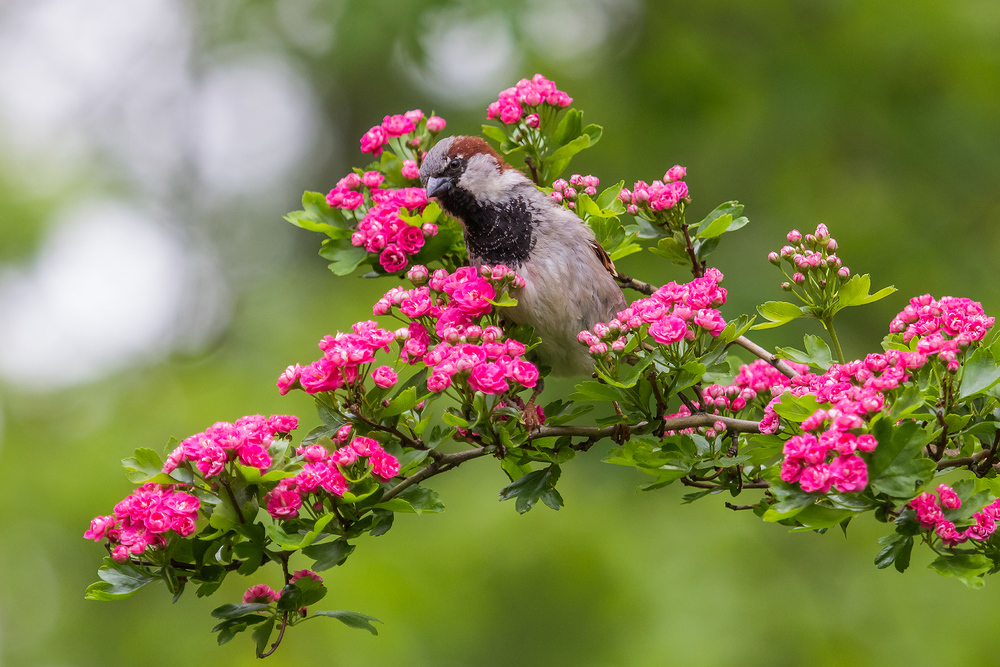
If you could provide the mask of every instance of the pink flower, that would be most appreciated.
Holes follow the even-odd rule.
[[[428,390],[437,393],[445,391],[452,383],[450,374],[438,371],[434,371],[428,376],[427,385]]]
[[[285,395],[295,384],[297,382],[302,369],[298,364],[294,364],[287,367],[284,372],[280,375],[276,384],[279,390],[279,395]]]
[[[425,240],[423,233],[419,227],[407,225],[400,230],[396,238],[396,243],[402,251],[410,255],[415,254],[423,247]]]
[[[867,466],[862,458],[852,454],[838,457],[830,464],[830,474],[833,481],[833,486],[839,491],[845,493],[861,492],[867,484],[868,479]]]
[[[369,458],[373,474],[384,480],[388,480],[395,476],[399,473],[400,465],[397,459],[393,456],[380,449],[372,454]]]
[[[946,509],[958,509],[961,505],[961,500],[951,487],[942,483],[936,488],[942,504]]]
[[[322,582],[324,578],[312,571],[307,569],[294,571],[290,579],[291,583],[295,583],[303,578],[310,579],[317,582]]]
[[[537,113],[533,113],[528,115],[525,119],[525,123],[529,128],[537,129],[540,125],[540,118]]]
[[[369,456],[374,452],[382,449],[380,444],[374,439],[363,436],[358,436],[353,439],[350,446],[358,455],[365,457]]]
[[[503,370],[497,363],[491,362],[481,363],[473,368],[469,378],[469,384],[474,390],[489,394],[498,394],[508,390],[509,386],[505,378],[505,374]]]
[[[810,492],[819,492],[824,493],[828,492],[832,484],[830,468],[827,464],[820,464],[806,467],[802,472],[798,480],[803,491]]]
[[[104,537],[107,530],[114,527],[116,520],[114,515],[98,516],[91,520],[90,529],[84,533],[84,538],[99,541]]]
[[[265,584],[257,584],[248,589],[244,594],[242,600],[243,604],[254,603],[269,603],[278,601],[281,595]]]
[[[511,364],[510,369],[509,378],[525,387],[530,388],[535,387],[539,377],[539,373],[536,367],[532,363],[521,360],[516,360]]]
[[[395,385],[398,379],[397,375],[390,366],[382,365],[370,374],[377,386],[387,389]]]
[[[367,188],[378,188],[383,182],[385,177],[377,171],[368,171],[361,177],[361,181]]]
[[[663,181],[668,183],[670,182],[682,180],[686,177],[686,168],[679,165],[675,165],[667,171],[663,178]]]
[[[299,494],[293,490],[283,486],[279,482],[279,486],[274,488],[267,496],[267,511],[274,519],[284,519],[296,517],[301,506],[302,500]]]
[[[648,332],[650,336],[659,343],[667,345],[677,342],[683,339],[688,331],[686,322],[673,314],[650,325]]]
[[[477,279],[465,282],[451,294],[452,302],[457,309],[468,316],[477,318],[491,311],[492,307],[488,300],[493,299],[496,295],[492,284],[482,279]]]
[[[374,126],[367,132],[363,136],[361,140],[361,151],[364,153],[372,153],[374,157],[378,157],[382,151],[382,147],[386,142],[387,138],[385,132],[381,126]]]
[[[334,464],[346,467],[353,465],[356,461],[358,456],[357,451],[351,446],[345,446],[347,447],[342,447],[333,452],[333,454],[329,457]]]
[[[244,465],[257,468],[262,471],[267,469],[271,464],[271,458],[264,446],[260,444],[248,444],[239,449],[239,458]]]
[[[381,126],[387,137],[399,137],[414,131],[416,128],[416,124],[412,118],[408,118],[404,115],[394,115],[385,117]]]
[[[405,268],[408,263],[407,254],[395,244],[390,244],[381,252],[379,259],[381,265],[387,273],[395,273]]]
[[[437,133],[444,129],[446,125],[446,121],[444,119],[437,116],[431,116],[427,121],[426,128],[432,133]]]
[[[415,160],[408,159],[403,161],[401,172],[401,175],[405,178],[413,180],[420,178],[419,169]]]

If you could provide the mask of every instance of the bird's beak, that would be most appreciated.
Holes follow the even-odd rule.
[[[427,182],[426,189],[427,197],[433,197],[453,187],[454,183],[451,179],[444,177],[430,177]]]

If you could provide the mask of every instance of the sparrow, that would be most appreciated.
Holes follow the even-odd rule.
[[[610,258],[594,237],[593,232],[578,216],[545,194],[523,173],[510,165],[481,137],[454,136],[440,140],[423,159],[419,176],[428,196],[436,199],[443,210],[462,225],[470,263],[473,267],[502,264],[516,271],[525,281],[524,287],[511,292],[518,305],[504,309],[504,317],[517,324],[529,324],[540,338],[539,357],[558,375],[591,375],[594,363],[586,347],[577,342],[577,334],[601,322],[608,322],[628,306]]]

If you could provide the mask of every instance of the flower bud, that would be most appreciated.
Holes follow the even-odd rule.
[[[429,271],[424,265],[415,265],[407,271],[406,276],[415,286],[421,286],[427,283],[429,278]]]
[[[435,236],[438,232],[438,226],[433,223],[424,223],[421,227],[422,232],[425,237],[430,237]]]
[[[627,212],[631,215],[636,215],[638,212],[638,207],[634,204],[629,204],[627,207]]]
[[[776,266],[780,264],[780,258],[777,252],[772,251],[768,255],[768,261]]]
[[[429,132],[433,133],[437,133],[444,129],[446,125],[446,121],[444,119],[437,116],[431,116],[427,121],[427,128]]]
[[[789,231],[786,237],[789,243],[799,243],[802,239],[802,234],[796,229],[792,229],[794,230]]]
[[[833,252],[838,248],[837,240],[831,237],[827,243],[826,247],[828,251]]]
[[[530,114],[525,118],[525,122],[527,126],[531,128],[536,129],[540,126],[540,119],[538,114]]]
[[[850,274],[849,267],[843,266],[839,268],[837,273],[840,278],[845,280],[849,278]]]
[[[781,289],[785,291],[791,291],[792,288],[791,283],[787,282],[783,282],[782,284],[781,282]]]
[[[805,276],[801,273],[798,272],[793,274],[792,281],[796,283],[802,285],[805,281]]]

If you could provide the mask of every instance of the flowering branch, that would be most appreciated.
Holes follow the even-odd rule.
[[[345,175],[328,194],[304,193],[302,210],[286,216],[294,225],[326,235],[321,253],[338,276],[362,270],[409,281],[392,287],[373,306],[372,317],[392,317],[404,326],[392,331],[369,319],[319,341],[320,359],[290,366],[277,379],[280,394],[299,389],[315,397],[323,423],[292,445],[297,417],[253,415],[218,424],[167,447],[166,459],[144,447],[123,463],[136,488],[107,515],[95,517],[84,537],[105,542],[108,555],[86,597],[100,601],[125,598],[151,582],[163,581],[176,600],[189,582],[209,596],[232,574],[250,576],[269,563],[279,564],[285,586],[278,592],[261,583],[249,587],[239,604],[224,604],[213,611],[220,644],[249,629],[259,658],[273,654],[290,626],[322,616],[377,634],[376,619],[354,611],[314,611],[328,591],[318,573],[346,562],[359,538],[388,532],[398,512],[438,512],[444,507],[436,492],[421,484],[472,459],[494,456],[511,481],[498,494],[523,514],[539,503],[557,510],[564,502],[556,487],[564,465],[605,437],[615,441],[606,461],[635,468],[653,479],[639,488],[653,490],[678,482],[694,489],[688,500],[725,491],[766,490],[755,504],[725,504],[734,511],[751,509],[765,521],[822,532],[868,511],[891,527],[875,565],[906,570],[915,541],[935,551],[934,569],[974,586],[1000,567],[1000,504],[992,472],[1000,444],[1000,376],[994,320],[971,298],[916,296],[892,321],[880,351],[846,362],[832,322],[838,311],[883,299],[893,287],[870,294],[871,280],[844,267],[828,229],[820,223],[813,234],[787,233],[788,245],[768,255],[796,303],[769,301],[757,307],[765,321],[752,328],[774,328],[803,316],[821,321],[834,349],[817,336],[805,336],[802,349],[779,348],[781,358],[746,338],[752,318],[723,316],[727,293],[722,272],[706,260],[724,236],[749,224],[739,202],[723,202],[696,224],[685,219],[690,199],[684,166],[676,165],[652,183],[616,184],[599,193],[596,175],[559,177],[573,156],[600,140],[602,127],[587,124],[556,84],[539,75],[502,92],[487,114],[503,127],[483,126],[502,154],[524,154],[534,182],[591,228],[609,263],[642,250],[639,227],[619,220],[626,214],[650,223],[655,235],[647,250],[692,271],[693,280],[657,287],[618,272],[618,284],[644,296],[577,335],[577,354],[594,373],[579,378],[569,399],[540,404],[544,374],[539,337],[501,317],[528,287],[524,277],[505,265],[469,267],[461,227],[419,188],[420,162],[446,123],[417,109],[387,117],[363,136],[360,149],[379,161]],[[598,426],[579,423],[591,403],[614,406],[617,424]],[[758,358],[747,365],[731,349],[735,343]],[[934,483],[938,474],[965,475],[952,486]],[[438,450],[452,440],[472,447],[448,454]],[[292,571],[293,558],[312,568]]]

